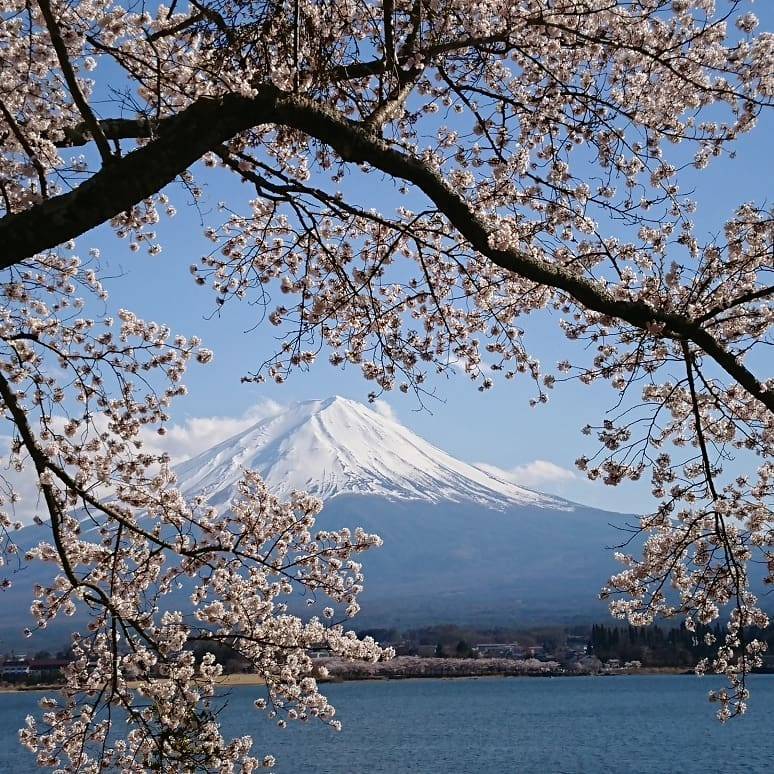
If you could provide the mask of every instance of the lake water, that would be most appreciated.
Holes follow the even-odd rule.
[[[261,688],[243,687],[233,689],[223,718],[231,735],[252,734],[256,752],[275,754],[280,774],[393,774],[412,771],[421,774],[542,774],[546,773],[705,774],[751,774],[774,771],[774,676],[755,676],[751,681],[752,696],[748,715],[722,726],[714,720],[713,707],[706,700],[706,692],[720,681],[689,676],[625,676],[611,677],[482,679],[357,682],[324,686],[345,727],[339,734],[317,724],[291,724],[281,732],[251,704]],[[19,747],[15,733],[27,713],[35,712],[40,693],[0,694],[0,772],[19,774],[35,770],[33,757]]]

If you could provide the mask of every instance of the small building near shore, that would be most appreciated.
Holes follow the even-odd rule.
[[[481,658],[497,658],[520,659],[524,658],[526,653],[525,649],[516,641],[511,643],[481,643],[476,645],[473,649]]]
[[[30,673],[30,663],[25,654],[17,656],[12,655],[4,660],[0,666],[0,678],[6,680],[16,680],[26,678]]]
[[[571,635],[566,636],[566,647],[569,651],[581,654],[584,654],[588,652],[588,638],[586,637]]]

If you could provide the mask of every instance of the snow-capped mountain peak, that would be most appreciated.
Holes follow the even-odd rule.
[[[403,426],[357,402],[337,396],[326,400],[305,401],[291,405],[286,411],[267,418],[176,467],[180,487],[187,495],[202,494],[214,505],[222,507],[230,498],[234,485],[245,468],[257,469],[275,494],[283,496],[294,490],[306,490],[328,500],[342,494],[369,494],[397,500],[422,500],[432,502],[476,502],[495,508],[505,508],[516,504],[565,509],[572,509],[568,502],[531,491],[501,479],[453,457],[427,442]]]

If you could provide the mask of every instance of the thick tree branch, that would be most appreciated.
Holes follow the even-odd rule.
[[[270,123],[294,128],[332,147],[346,162],[367,163],[394,177],[413,183],[426,195],[473,248],[499,266],[526,279],[565,292],[584,307],[611,318],[618,318],[641,330],[649,330],[655,325],[663,327],[663,335],[693,342],[754,397],[774,413],[774,392],[770,392],[739,360],[693,319],[643,303],[617,299],[598,283],[572,273],[567,268],[513,249],[492,248],[488,224],[474,213],[466,201],[428,164],[394,147],[363,125],[355,123],[303,96],[285,93],[272,86],[263,86],[253,99],[232,94],[217,99],[201,98],[179,114],[158,123],[158,136],[145,146],[114,162],[70,193],[49,200],[26,211],[0,219],[0,268],[5,268],[80,235],[106,221],[160,190],[207,152],[254,126]]]
[[[106,166],[71,192],[50,199],[27,210],[0,219],[0,268],[7,268],[40,252],[77,237],[127,210],[165,186],[209,151],[254,125],[272,121],[274,104],[277,99],[277,90],[267,90],[264,94],[250,100],[232,94],[220,99],[200,98],[184,111],[159,123],[153,141]],[[134,122],[115,120],[108,123],[117,133],[112,137],[149,136],[153,127],[145,118]]]
[[[99,120],[100,129],[107,140],[136,139],[145,139],[153,137],[157,131],[159,124],[157,120],[149,118],[126,119],[121,118]],[[65,127],[63,131],[64,135],[62,139],[56,141],[55,145],[61,148],[85,146],[92,141],[90,130],[84,122],[72,127]]]
[[[393,23],[394,5],[394,0],[384,0],[383,5],[384,43],[385,62],[388,69],[396,66],[396,55],[394,41]]]

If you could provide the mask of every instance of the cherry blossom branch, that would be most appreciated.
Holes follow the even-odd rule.
[[[0,219],[0,268],[12,265],[36,253],[82,234],[157,191],[210,150],[255,125],[272,122],[299,129],[334,148],[345,161],[367,163],[395,177],[408,181],[419,187],[475,249],[501,267],[527,279],[566,292],[582,306],[647,331],[660,328],[665,335],[692,341],[761,403],[774,413],[774,393],[708,332],[688,317],[640,302],[615,298],[602,285],[571,273],[559,265],[514,250],[492,248],[490,228],[430,165],[397,149],[364,126],[344,119],[306,97],[288,94],[267,85],[252,99],[230,94],[218,99],[201,99],[179,114],[159,123],[158,138],[103,169],[72,192],[56,197],[25,211]]]
[[[64,41],[57,21],[48,0],[36,0],[43,16],[66,83],[74,101],[84,120],[85,124],[93,138],[104,164],[109,164],[113,158],[110,148],[99,124],[79,85]]]
[[[707,321],[728,310],[751,301],[760,300],[774,295],[774,286],[768,286],[734,297],[721,304],[714,306],[696,319],[699,324]]]
[[[14,136],[27,154],[36,171],[41,190],[41,194],[45,199],[48,195],[48,183],[46,177],[46,171],[37,154],[30,144],[17,122],[3,101],[0,99],[0,109]],[[11,213],[11,207],[6,205],[7,212]]]

